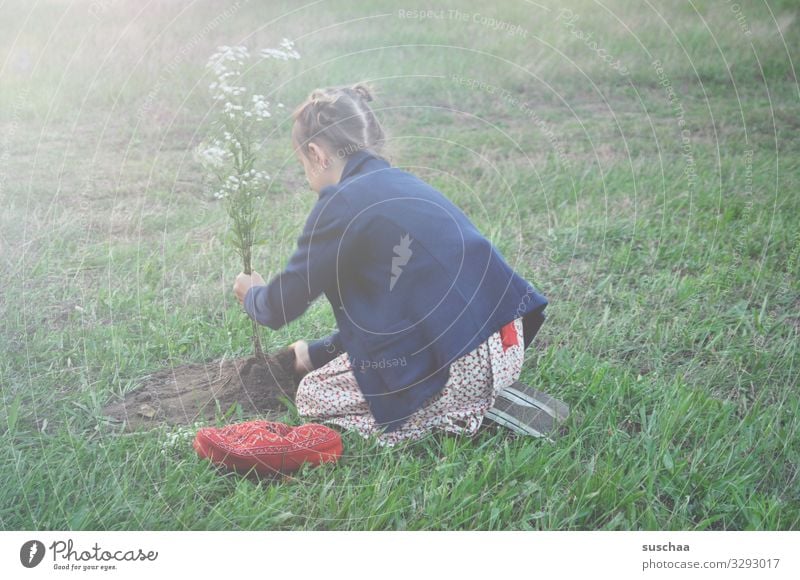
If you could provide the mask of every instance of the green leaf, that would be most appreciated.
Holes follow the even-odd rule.
[[[13,401],[7,408],[7,416],[8,434],[13,435],[15,432],[22,400],[21,394],[18,394]]]
[[[674,465],[673,459],[668,451],[665,451],[662,458],[664,466],[667,467],[665,468],[671,472],[673,471]]]

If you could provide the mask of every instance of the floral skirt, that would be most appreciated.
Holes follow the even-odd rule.
[[[461,434],[472,435],[479,429],[486,413],[492,406],[500,391],[517,380],[520,374],[524,355],[522,327],[522,319],[518,318],[491,336],[474,350],[451,364],[449,378],[443,390],[430,398],[395,431],[386,433],[378,426],[358,385],[346,353],[306,375],[300,384],[296,396],[296,406],[300,415],[356,431],[364,437],[375,436],[381,445],[393,445],[405,439],[419,439],[435,429]]]

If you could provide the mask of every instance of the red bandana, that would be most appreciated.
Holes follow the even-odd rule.
[[[297,470],[306,462],[317,465],[323,462],[334,462],[342,455],[343,447],[339,433],[326,426],[311,423],[296,427],[291,427],[282,423],[257,420],[226,426],[221,428],[207,427],[199,430],[193,444],[196,451],[202,457],[240,472],[246,472],[253,468],[260,474],[273,475],[277,473],[289,473]]]

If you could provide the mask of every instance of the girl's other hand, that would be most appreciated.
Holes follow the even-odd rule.
[[[246,295],[249,289],[253,286],[263,286],[267,284],[258,272],[253,271],[251,275],[244,274],[243,272],[237,275],[233,288],[234,293],[241,304],[243,304]]]
[[[313,367],[310,359],[308,345],[306,341],[300,340],[288,346],[293,349],[295,353],[295,372],[300,376],[304,376],[313,369]]]

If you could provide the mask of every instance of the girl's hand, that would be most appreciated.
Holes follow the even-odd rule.
[[[237,275],[233,288],[234,293],[241,304],[243,304],[246,295],[249,289],[253,286],[264,286],[266,284],[261,275],[254,271],[253,271],[251,275],[244,274],[243,272]]]
[[[300,340],[288,346],[293,349],[295,353],[295,371],[298,376],[304,376],[313,369],[313,367],[310,359],[308,345],[306,341]]]

